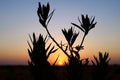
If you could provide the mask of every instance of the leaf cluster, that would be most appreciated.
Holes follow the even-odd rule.
[[[68,29],[68,32],[66,29],[62,29],[62,33],[63,33],[69,45],[72,46],[74,43],[79,34],[79,33],[74,32],[73,28],[71,27],[72,28]]]
[[[66,63],[66,67],[70,78],[70,80],[78,80],[80,76],[79,75],[81,72],[82,74],[83,66],[87,66],[89,62],[89,58],[81,59],[80,52],[80,50],[84,49],[83,43],[86,37],[90,30],[94,28],[97,22],[95,22],[95,17],[89,18],[88,15],[81,15],[81,21],[79,17],[78,16],[78,20],[80,24],[78,25],[75,23],[71,23],[72,25],[76,27],[81,31],[84,33],[82,40],[79,44],[75,46],[74,44],[79,34],[79,32],[76,32],[73,27],[69,28],[68,30],[66,29],[62,29],[62,32],[67,42],[67,45],[64,45],[61,40],[61,44],[58,43],[51,34],[48,29],[48,25],[52,17],[55,10],[53,10],[50,14],[50,6],[48,2],[47,5],[41,5],[40,1],[38,5],[37,16],[38,14],[40,24],[44,27],[46,31],[49,36],[58,47],[56,50],[54,45],[53,47],[51,42],[46,48],[47,36],[44,39],[43,37],[40,33],[38,40],[36,37],[34,32],[33,35],[33,40],[30,35],[29,35],[31,42],[33,46],[32,47],[28,41],[28,44],[30,48],[28,51],[31,61],[27,62],[29,63],[29,65],[35,66],[33,65],[38,65],[44,67],[50,67],[50,65],[48,61],[47,60],[51,54],[56,52],[58,49],[58,48],[62,50],[64,54],[68,57],[68,63]],[[103,69],[107,66],[110,60],[110,57],[108,60],[109,54],[110,53],[106,53],[103,55],[100,51],[99,53],[99,60],[98,58],[94,56],[95,62],[93,60],[92,62],[95,68],[96,66],[97,70],[101,70],[100,71]],[[55,64],[58,59],[59,55],[54,63]],[[38,67],[37,69],[39,69]]]
[[[80,25],[74,24],[76,23],[70,23],[72,24],[78,28],[85,33],[86,36],[90,30],[95,27],[95,26],[97,22],[94,23],[94,21],[95,17],[94,16],[91,20],[88,16],[89,15],[83,16],[85,15],[81,15],[82,20],[79,19],[79,16],[78,18],[78,22],[79,20]]]
[[[109,55],[110,54],[105,52],[103,55],[100,51],[99,53],[99,58],[98,58],[94,56],[95,61],[92,60],[92,63],[94,67],[93,74],[93,79],[96,80],[106,80],[105,77],[106,73],[107,75],[107,70],[108,64],[110,60]]]
[[[99,58],[98,58],[94,56],[95,62],[92,60],[93,65],[96,66],[100,66],[104,67],[107,66],[110,60],[109,55],[110,54],[105,52],[104,56],[100,51],[99,53]]]
[[[39,21],[42,25],[42,26],[46,28],[53,15],[54,11],[54,9],[49,15],[50,7],[49,3],[48,2],[46,6],[44,5],[41,6],[41,3],[39,1],[39,6],[37,12],[38,18],[39,16]]]
[[[51,49],[51,44],[49,44],[46,48],[46,42],[47,44],[46,40],[47,42],[47,35],[44,39],[43,37],[40,33],[38,40],[37,39],[35,35],[35,33],[33,33],[33,41],[32,39],[30,35],[29,35],[31,42],[33,46],[33,49],[31,46],[29,42],[28,43],[28,44],[30,48],[29,50],[28,48],[28,52],[31,59],[31,62],[35,65],[40,65],[46,63],[48,58],[50,55],[50,54],[54,53],[59,49],[55,49],[55,47],[54,45]]]

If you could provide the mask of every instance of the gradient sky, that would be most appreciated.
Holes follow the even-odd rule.
[[[36,13],[38,5],[38,2],[43,2],[41,3],[45,4],[49,1],[51,6],[51,10],[55,8],[55,12],[53,17],[48,27],[51,33],[54,37],[59,43],[61,40],[65,41],[63,36],[61,32],[61,29],[66,28],[68,29],[72,25],[69,23],[73,22],[78,24],[78,19],[77,21],[78,16],[81,17],[81,14],[88,14],[90,17],[95,16],[95,21],[97,21],[97,23],[96,27],[92,30],[90,32],[87,36],[84,43],[85,49],[80,53],[82,58],[90,57],[88,58],[93,59],[93,55],[94,55],[98,56],[98,52],[109,52],[111,59],[110,63],[113,64],[120,64],[120,0],[69,0],[0,0],[0,64],[27,64],[27,62],[29,58],[27,50],[28,46],[27,44],[27,40],[29,40],[28,34],[33,34],[31,33],[35,32],[37,36],[41,33],[41,34],[45,35],[46,33],[44,29],[40,24]],[[65,62],[63,61],[67,60],[65,55],[60,51],[57,51],[57,53],[50,56],[49,61],[52,62],[55,60],[57,55],[60,54],[59,62],[60,61]],[[80,30],[80,34],[78,39],[77,40],[78,44],[80,41],[83,34]],[[79,31],[78,29],[75,30]]]

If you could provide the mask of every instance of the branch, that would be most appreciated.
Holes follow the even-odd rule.
[[[66,55],[66,56],[70,58],[70,57],[67,53],[57,42],[51,35],[48,29],[46,28],[48,27],[45,28],[49,36],[53,41],[54,43],[55,41],[55,43]]]
[[[78,50],[79,52],[81,48],[85,39],[86,35],[85,33],[80,44],[80,49]]]

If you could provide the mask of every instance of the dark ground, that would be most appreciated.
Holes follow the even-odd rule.
[[[33,80],[33,78],[30,71],[28,66],[0,66],[0,80]],[[106,80],[120,80],[120,65],[112,65],[108,67],[108,74],[106,76]],[[55,67],[55,71],[56,75],[59,80],[67,80],[66,76],[64,75],[67,75],[66,71],[64,67]],[[86,67],[84,72],[83,75],[83,80],[92,80],[92,71],[93,67],[91,66],[87,66],[89,67]]]

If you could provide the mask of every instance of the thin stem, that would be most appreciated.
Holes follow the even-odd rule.
[[[84,34],[84,35],[81,42],[79,52],[83,44],[84,40],[86,36],[86,34]]]
[[[71,46],[69,46],[69,50],[72,57],[73,55],[72,50],[73,50]]]
[[[54,43],[55,41],[55,43],[66,55],[67,56],[70,58],[70,57],[67,53],[57,42],[51,35],[48,29],[46,28],[48,27],[45,28],[49,36],[53,41]]]

